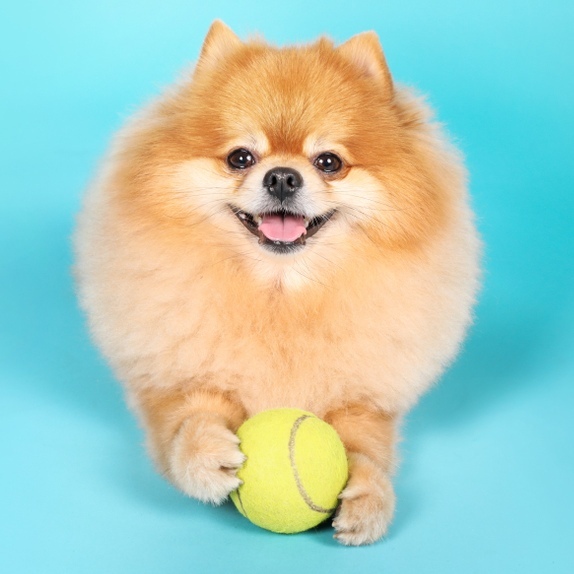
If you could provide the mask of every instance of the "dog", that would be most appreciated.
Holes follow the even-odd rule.
[[[85,199],[75,234],[77,289],[94,338],[125,387],[127,399],[144,428],[151,453],[161,472],[188,496],[218,505],[241,483],[235,474],[244,461],[235,432],[247,417],[269,408],[295,407],[313,412],[335,427],[347,450],[350,476],[333,523],[336,539],[347,545],[369,544],[384,536],[392,519],[395,501],[392,482],[400,420],[453,360],[468,329],[479,283],[481,246],[466,188],[466,174],[459,152],[446,140],[423,99],[393,81],[376,33],[362,32],[337,47],[326,37],[308,45],[277,48],[257,39],[242,41],[223,22],[213,22],[194,69],[131,119],[117,135]]]

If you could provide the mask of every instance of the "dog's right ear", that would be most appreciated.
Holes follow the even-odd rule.
[[[198,63],[198,68],[210,68],[215,66],[226,58],[229,53],[240,47],[242,43],[238,36],[224,23],[219,20],[215,20],[212,24],[207,34],[202,47]]]

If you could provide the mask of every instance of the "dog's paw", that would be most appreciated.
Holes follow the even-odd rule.
[[[170,463],[170,473],[174,483],[187,494],[204,502],[221,504],[231,492],[240,486],[241,482],[236,473],[246,458],[239,448],[239,438],[225,426],[222,420],[208,413],[197,413],[187,418],[174,440]]]
[[[341,502],[333,523],[335,530],[335,539],[345,545],[360,545],[372,543],[384,536],[393,517],[395,502],[395,497],[390,478],[376,469],[366,465],[359,468],[355,467],[347,486],[340,495]]]

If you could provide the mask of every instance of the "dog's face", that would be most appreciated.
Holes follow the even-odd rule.
[[[416,242],[437,220],[441,202],[427,165],[432,159],[425,157],[418,128],[425,123],[417,107],[400,104],[376,36],[370,33],[358,35],[336,49],[327,39],[307,47],[278,49],[256,41],[243,43],[222,23],[214,23],[207,37],[194,76],[158,104],[161,121],[149,127],[146,161],[153,157],[152,204],[161,206],[162,216],[185,222],[203,243],[229,250],[230,256],[249,261],[255,270],[270,277],[296,267],[302,277],[315,274],[315,270],[350,253]]]

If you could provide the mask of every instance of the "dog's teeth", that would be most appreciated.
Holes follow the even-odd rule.
[[[257,225],[260,225],[262,222],[262,217],[259,215],[254,215],[253,218]]]
[[[238,215],[240,218],[244,220],[248,218],[247,217],[245,213],[243,212],[239,212]]]

